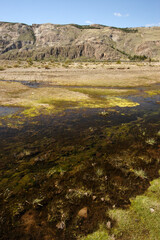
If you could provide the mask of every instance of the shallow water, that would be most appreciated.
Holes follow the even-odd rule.
[[[6,116],[12,114],[13,114],[21,110],[21,108],[17,107],[8,107],[0,106],[0,117]]]
[[[83,235],[94,231],[100,222],[107,222],[108,218],[107,213],[108,209],[115,207],[127,208],[130,203],[130,198],[142,193],[149,187],[149,181],[159,176],[158,175],[160,154],[160,139],[159,135],[160,127],[160,113],[159,96],[146,97],[141,94],[128,97],[128,98],[141,104],[131,108],[122,108],[118,107],[106,109],[101,109],[97,108],[93,109],[69,109],[60,113],[46,116],[42,115],[31,119],[26,118],[20,128],[13,128],[8,124],[16,119],[6,119],[3,126],[0,127],[0,185],[2,194],[0,195],[1,213],[0,223],[2,227],[3,239],[24,239],[57,239],[67,240],[77,239],[77,235]],[[78,213],[83,207],[88,207],[88,218],[79,218]],[[137,175],[139,170],[143,170],[147,178]],[[27,219],[31,219],[32,225],[31,227]]]
[[[0,80],[0,82],[9,82],[7,83],[15,82],[20,83],[31,88],[37,88],[41,86],[42,85],[44,85],[39,83],[40,82],[35,81],[31,81],[17,80]]]
[[[46,87],[60,88],[81,89],[110,89],[131,90],[137,90],[142,93],[143,92],[146,90],[151,89],[149,88],[156,89],[160,87],[160,83],[156,83],[151,85],[134,87],[118,86],[119,87],[113,86],[99,86],[85,85],[87,86],[81,85],[83,86],[75,85],[60,85],[54,84],[54,82],[45,81],[45,82],[34,81],[16,80],[4,80],[0,79],[0,81],[5,82],[17,82],[27,86],[31,88],[35,88]]]

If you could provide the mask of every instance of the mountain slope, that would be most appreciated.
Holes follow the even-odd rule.
[[[83,57],[84,58],[92,58],[106,60],[118,60],[139,59],[135,56],[141,56],[145,55],[148,59],[151,58],[156,60],[160,60],[160,27],[142,28],[117,28],[100,25],[81,26],[76,24],[62,25],[57,25],[48,23],[46,24],[34,24],[31,26],[20,23],[14,23],[0,22],[0,59],[26,58],[31,57],[36,60],[46,58],[71,58],[71,59]]]

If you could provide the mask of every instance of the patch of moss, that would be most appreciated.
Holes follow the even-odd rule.
[[[134,90],[122,89],[109,89],[93,88],[69,88],[70,91],[78,92],[89,95],[90,97],[94,98],[98,97],[97,98],[103,97],[102,98],[105,96],[120,96],[124,95],[128,96],[129,95],[134,94],[138,91]]]
[[[4,187],[8,182],[8,178],[3,178],[0,182],[0,187]]]
[[[32,185],[33,181],[32,175],[30,174],[26,174],[26,175],[22,177],[18,183],[17,188],[16,186],[16,190],[20,191],[18,190],[22,189],[27,188]]]
[[[151,90],[149,91],[145,91],[145,93],[146,93],[150,96],[160,95],[158,94],[160,94],[160,90]]]
[[[45,105],[47,106],[36,105],[38,106],[34,106],[26,109],[22,112],[22,116],[23,115],[27,117],[31,117],[32,118],[42,114],[49,114],[55,112],[55,108],[53,106]]]
[[[53,105],[55,110],[58,108],[62,108],[60,109],[67,108],[75,107],[79,104],[78,103],[77,101],[63,100],[64,99],[60,100],[57,100],[53,98],[43,98],[38,101],[43,104]]]
[[[151,185],[145,194],[137,197],[131,201],[131,207],[127,210],[117,209],[111,210],[109,214],[111,218],[115,220],[117,223],[116,227],[113,229],[113,233],[117,236],[115,237],[121,237],[122,240],[131,239],[141,240],[142,239],[147,240],[151,240],[160,239],[160,204],[159,200],[160,196],[160,179],[155,179],[157,180],[152,181]]]
[[[111,240],[115,239],[111,236],[109,236],[108,232],[104,226],[100,226],[99,230],[98,230],[95,232],[86,236],[87,237],[82,237],[81,240]]]
[[[107,98],[109,107],[116,107],[114,106],[123,107],[134,107],[140,105],[139,103],[130,101],[131,100],[115,97],[111,97],[113,98]]]

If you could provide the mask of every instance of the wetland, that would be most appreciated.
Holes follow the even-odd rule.
[[[6,69],[0,72],[0,209],[0,225],[1,239],[6,240],[20,239],[68,240],[128,240],[137,239],[154,240],[160,238],[160,227],[159,223],[160,211],[159,197],[160,193],[160,180],[159,176],[160,162],[160,64],[150,65],[146,63],[140,65],[135,63],[122,63],[121,68],[115,63],[81,63],[81,69],[77,63],[70,65],[66,68],[58,64],[48,63],[50,69],[43,69],[44,63],[34,63],[32,67],[25,68],[25,61],[17,68],[7,68],[7,61],[0,64]]]

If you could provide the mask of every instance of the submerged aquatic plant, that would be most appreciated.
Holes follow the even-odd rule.
[[[150,145],[152,145],[156,144],[156,140],[154,138],[150,138],[146,140],[146,143]]]
[[[142,169],[140,170],[134,170],[135,175],[138,177],[142,178],[143,179],[147,178],[147,177],[144,171]]]
[[[90,196],[92,195],[92,191],[88,190],[90,189],[80,188],[82,189],[69,189],[67,194],[66,195],[66,199],[70,199],[69,200],[77,198],[78,199],[79,199]]]
[[[65,172],[65,170],[60,167],[54,167],[50,169],[47,174],[47,177],[49,177],[55,174],[58,174],[63,175]]]
[[[123,107],[135,107],[141,104],[139,104],[139,103],[128,100],[123,98],[115,97],[109,97],[111,98],[107,98],[109,107],[116,107],[114,106]]]
[[[99,178],[100,177],[104,175],[103,169],[99,168],[97,168],[96,170],[96,174]]]
[[[107,116],[109,113],[104,110],[105,111],[101,111],[99,114],[103,116]]]

